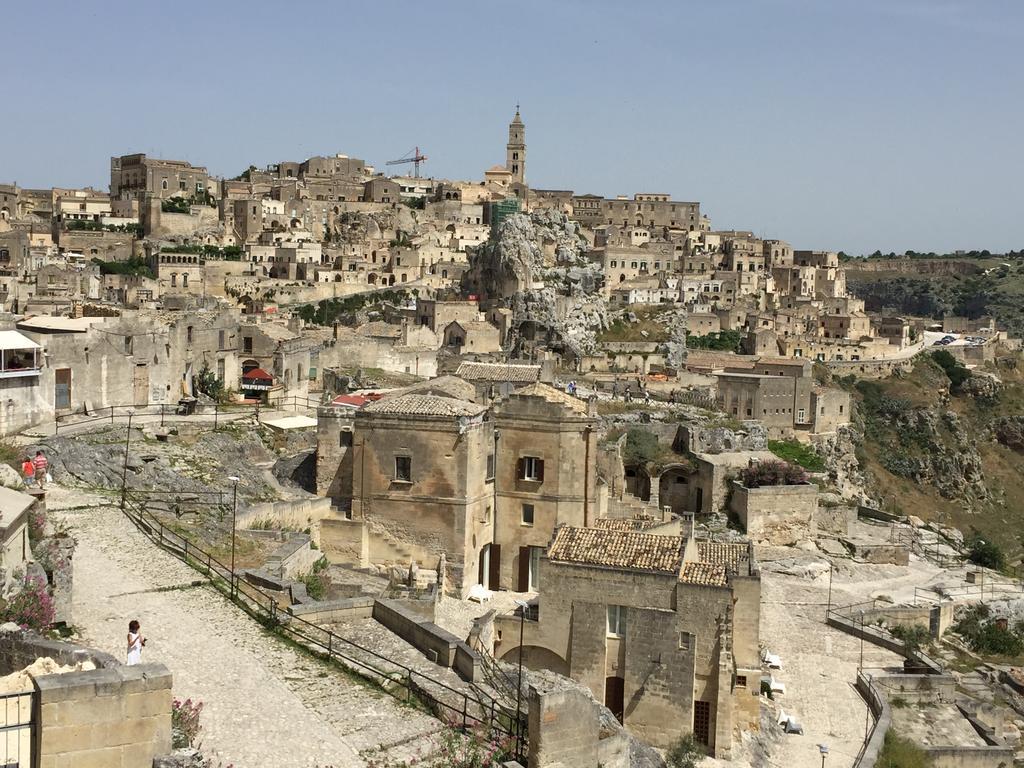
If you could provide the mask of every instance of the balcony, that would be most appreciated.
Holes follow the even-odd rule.
[[[0,336],[0,379],[39,377],[42,365],[42,348],[29,338],[16,331],[1,331]]]

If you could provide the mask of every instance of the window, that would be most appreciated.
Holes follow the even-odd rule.
[[[221,357],[217,362],[217,373],[218,379],[222,382],[224,381],[226,372],[225,360]]]
[[[806,415],[805,409],[798,409],[797,414],[797,423],[804,423]]]
[[[544,462],[541,458],[527,456],[520,459],[520,469],[519,478],[523,480],[542,482],[543,480],[544,466]]]
[[[225,349],[225,330],[218,330],[218,349]]]
[[[179,190],[183,191],[186,190],[186,183],[184,180],[180,180],[179,183]]]
[[[395,473],[394,477],[395,481],[404,482],[411,482],[411,457],[407,456],[397,456],[395,459]]]
[[[534,525],[535,511],[534,504],[522,504],[522,524],[530,526]]]
[[[125,354],[132,355],[133,341],[131,336],[126,336],[124,339],[124,348]]]
[[[188,277],[189,277],[187,273],[183,273],[182,278],[182,287],[187,289],[188,285]]]
[[[607,635],[610,637],[624,637],[626,628],[626,608],[623,606],[611,605],[607,607]]]
[[[190,325],[191,326],[187,326],[186,333],[186,339],[188,344],[193,343],[194,333],[194,327]]]
[[[494,477],[495,465],[495,455],[492,453],[487,456],[486,467],[486,471],[485,480],[489,481],[493,481]]]
[[[678,649],[688,651],[691,647],[691,634],[684,631],[678,632]]]
[[[744,675],[736,675],[736,687],[743,688],[747,688],[747,677]]]
[[[163,190],[167,190],[168,188],[168,183],[166,179],[163,179],[161,183],[161,189]]]
[[[252,353],[253,349],[253,341],[252,337],[247,336],[243,338],[243,352],[248,353]]]
[[[845,406],[841,405],[839,407],[839,414],[843,414],[844,407]]]
[[[340,434],[339,441],[339,445],[344,448],[351,447],[353,443],[353,433],[347,430],[343,430]]]

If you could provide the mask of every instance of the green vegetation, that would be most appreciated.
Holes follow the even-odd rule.
[[[215,401],[219,403],[227,403],[233,400],[233,391],[229,388],[225,388],[223,379],[219,378],[210,368],[208,363],[204,362],[203,366],[199,373],[195,378],[195,384],[198,391]]]
[[[664,342],[669,340],[670,336],[669,328],[661,321],[660,316],[666,312],[666,308],[655,306],[639,306],[628,310],[637,318],[636,322],[630,322],[625,315],[616,318],[607,328],[600,331],[597,335],[597,342]]]
[[[688,461],[682,456],[676,453],[670,448],[661,445],[655,434],[642,428],[632,427],[626,433],[626,439],[622,453],[623,463],[627,466],[637,466],[645,468],[648,472],[654,474],[668,464],[679,464],[688,465]]]
[[[190,213],[191,207],[188,201],[183,198],[178,196],[174,196],[161,202],[161,211],[164,213],[181,213],[186,214]]]
[[[768,447],[771,452],[786,462],[797,465],[810,472],[821,472],[825,470],[825,463],[823,458],[810,446],[795,440],[768,440]]]
[[[184,254],[192,254],[201,255],[208,259],[222,259],[236,261],[240,260],[243,252],[242,247],[235,245],[226,246],[222,247],[214,245],[175,245],[161,248],[161,252],[165,253]]]
[[[925,751],[915,744],[899,735],[891,729],[886,732],[883,747],[875,763],[876,768],[930,768],[933,764]]]
[[[117,225],[111,224],[105,225],[100,222],[93,221],[71,220],[65,220],[62,225],[66,231],[100,231],[129,233],[136,237],[141,237],[143,234],[143,227],[139,224],[123,224]]]
[[[140,276],[152,279],[156,277],[148,262],[145,258],[133,256],[126,261],[105,261],[98,258],[93,258],[91,262],[99,266],[102,275],[114,274],[123,275]]]
[[[404,289],[393,289],[391,290],[373,291],[352,295],[345,298],[322,300],[316,304],[305,304],[297,307],[297,313],[306,323],[313,323],[326,326],[330,325],[344,315],[350,315],[369,306],[378,305],[386,303],[395,304],[404,304],[410,296],[415,294],[415,288],[411,291]]]
[[[21,460],[26,454],[25,450],[10,442],[6,439],[0,439],[0,462],[8,465],[20,471],[21,464]]]
[[[928,630],[924,627],[917,625],[906,625],[898,624],[888,629],[891,635],[904,643],[905,647],[908,652],[916,652],[931,641],[931,636]]]
[[[1006,622],[992,619],[987,604],[978,604],[967,609],[961,619],[953,625],[953,630],[962,637],[971,649],[982,655],[1015,657],[1024,653],[1024,640],[1022,634],[1024,627],[1019,623],[1011,629],[1007,626]]]
[[[971,377],[971,373],[947,350],[940,350],[932,353],[932,358],[943,370],[950,380],[952,389],[959,389],[962,384]]]
[[[667,752],[665,757],[668,768],[695,768],[701,761],[706,754],[705,748],[695,738],[691,733],[674,742]]]
[[[425,210],[426,198],[425,196],[409,199],[403,199],[401,203],[414,210]]]
[[[309,571],[299,576],[299,580],[305,585],[307,593],[313,600],[322,600],[326,596],[330,586],[330,580],[329,576],[326,572],[329,566],[327,559],[322,557],[315,562]]]
[[[798,485],[807,483],[807,475],[801,468],[780,460],[781,461],[760,461],[743,468],[740,473],[740,478],[743,485],[749,489],[767,486],[782,485]]]
[[[735,330],[727,330],[696,337],[687,332],[686,341],[688,348],[735,352],[739,353],[743,334]]]
[[[1002,570],[1006,564],[1005,555],[999,546],[993,542],[986,540],[975,534],[967,543],[969,550],[968,558],[970,562],[980,566],[997,570]]]

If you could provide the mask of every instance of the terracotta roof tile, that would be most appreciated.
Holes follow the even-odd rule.
[[[540,371],[540,365],[492,363],[462,362],[456,372],[456,376],[469,381],[525,383],[535,382],[539,379]]]
[[[664,536],[628,531],[616,531],[592,528],[580,528],[565,526],[559,529],[548,551],[549,559],[557,561],[664,573],[675,575],[679,573],[682,557],[682,538],[677,536]]]
[[[684,565],[679,578],[680,582],[696,585],[709,586],[727,586],[726,565],[715,563],[691,562]]]
[[[596,527],[603,530],[612,531],[642,531],[658,524],[653,517],[647,516],[637,516],[639,517],[621,518],[602,518],[597,521]]]
[[[450,398],[429,395],[407,394],[394,397],[387,397],[364,407],[361,411],[369,413],[448,417],[475,416],[487,410],[485,406]]]
[[[728,543],[705,541],[697,541],[700,562],[705,563],[732,566],[748,562],[749,558],[749,551],[746,543]]]

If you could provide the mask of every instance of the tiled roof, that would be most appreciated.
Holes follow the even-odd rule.
[[[588,409],[587,402],[552,386],[541,382],[535,382],[513,392],[512,397],[539,397],[549,402],[559,404],[579,413],[587,413]]]
[[[362,411],[368,413],[393,414],[421,416],[454,417],[479,415],[486,410],[485,406],[450,398],[429,395],[407,394],[394,397],[387,397],[364,407]]]
[[[702,563],[719,564],[729,566],[747,562],[749,558],[749,551],[746,543],[728,543],[705,541],[697,541],[699,559]]]
[[[559,529],[548,551],[548,559],[565,562],[666,573],[674,575],[679,573],[682,556],[682,538],[677,536],[664,536],[628,531],[615,531],[592,528],[581,528],[565,526]]]
[[[685,564],[679,578],[680,582],[697,585],[708,586],[727,586],[726,571],[725,565],[717,563],[691,562]]]
[[[476,399],[476,387],[470,383],[451,375],[445,375],[410,385],[394,391],[391,395],[419,394],[439,396],[459,400],[472,401]]]
[[[602,518],[597,521],[596,527],[603,530],[614,531],[642,531],[658,524],[651,516],[640,516],[628,518]]]
[[[492,363],[462,362],[456,372],[457,377],[472,381],[522,383],[528,383],[535,382],[540,378],[540,365],[532,365]]]

